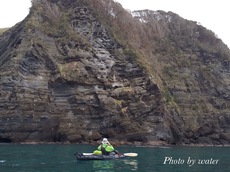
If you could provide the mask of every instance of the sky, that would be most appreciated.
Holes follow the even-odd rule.
[[[179,15],[183,18],[199,22],[200,24],[208,29],[213,31],[222,41],[230,47],[230,21],[229,23],[230,12],[228,2],[228,0],[114,0],[120,3],[124,8],[132,11],[137,10],[148,9],[156,11],[156,10],[171,11]],[[0,28],[10,27],[21,21],[28,15],[31,4],[31,0],[0,0]]]

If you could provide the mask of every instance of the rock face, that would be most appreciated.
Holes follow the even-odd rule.
[[[137,11],[131,14],[123,9],[119,4],[109,0],[70,0],[64,1],[32,0],[33,5],[27,18],[2,34],[0,40],[0,142],[28,142],[32,141],[59,142],[69,141],[78,143],[96,141],[103,137],[126,142],[138,142],[149,144],[158,141],[169,143],[179,143],[228,144],[230,140],[229,130],[230,130],[229,98],[230,92],[229,81],[229,49],[209,31],[193,22],[185,20],[173,13],[146,11]]]
[[[146,23],[146,27],[149,31],[152,28],[157,28],[148,36],[152,35],[152,39],[158,40],[151,45],[152,55],[146,57],[153,67],[157,62],[157,72],[161,80],[166,91],[161,91],[166,99],[168,108],[175,111],[183,120],[184,124],[182,132],[185,138],[185,143],[214,144],[229,144],[229,123],[230,115],[229,111],[230,107],[230,101],[229,97],[230,93],[229,80],[230,72],[230,52],[227,46],[210,31],[199,25],[195,22],[184,20],[177,15],[170,12],[168,13],[161,11],[155,12],[146,10],[144,11],[137,11],[132,14],[142,22]],[[225,140],[221,135],[226,135]]]

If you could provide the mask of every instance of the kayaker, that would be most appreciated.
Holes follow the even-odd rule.
[[[100,154],[104,155],[108,155],[112,152],[114,152],[114,148],[109,142],[107,138],[103,138],[101,145],[98,146],[98,149],[93,152],[93,154],[98,155],[102,155]]]

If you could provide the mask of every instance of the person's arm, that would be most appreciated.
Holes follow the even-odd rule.
[[[98,150],[101,150],[101,146],[102,145],[98,146]]]
[[[105,148],[107,152],[111,152],[114,151],[114,147],[111,145],[109,145]]]

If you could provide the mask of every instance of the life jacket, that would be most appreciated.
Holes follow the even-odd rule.
[[[106,147],[109,145],[106,144],[105,148],[102,143],[101,145],[101,149],[102,155],[109,155],[110,153],[106,151]]]

